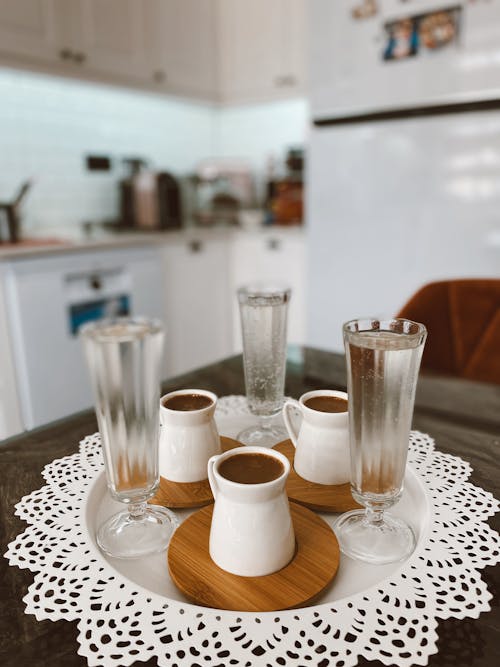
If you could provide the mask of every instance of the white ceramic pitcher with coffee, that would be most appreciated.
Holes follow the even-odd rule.
[[[333,390],[315,390],[303,394],[298,401],[292,400],[286,401],[283,407],[283,418],[292,443],[295,447],[294,468],[299,476],[311,482],[326,485],[337,485],[350,482],[349,422],[348,417],[348,397],[345,392]],[[297,429],[295,421],[301,419],[300,427]]]
[[[210,532],[209,551],[212,560],[221,568],[233,574],[244,576],[264,576],[280,570],[292,560],[295,552],[295,537],[285,485],[290,471],[290,463],[284,455],[268,448],[249,446],[243,446],[211,458],[208,464],[208,478],[215,501]]]
[[[207,464],[210,457],[221,452],[220,439],[214,417],[218,397],[210,391],[195,389],[185,389],[171,392],[161,398],[160,417],[161,424],[159,454],[159,471],[161,476],[173,482],[187,483],[207,480]]]

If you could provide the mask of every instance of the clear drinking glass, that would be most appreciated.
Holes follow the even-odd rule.
[[[113,498],[128,505],[127,510],[114,515],[97,530],[97,541],[102,550],[114,557],[133,558],[165,549],[178,522],[174,514],[166,508],[147,505],[147,499],[154,495],[159,485],[159,428],[160,372],[164,335],[160,321],[143,318],[115,318],[89,323],[80,329],[94,393],[96,414],[100,431],[108,488]]]
[[[238,292],[243,342],[243,356],[246,394],[250,411],[259,418],[259,424],[246,429],[238,434],[238,440],[248,445],[271,446],[288,437],[285,429],[272,424],[272,418],[281,412],[284,396],[284,388],[286,365],[287,310],[291,295],[291,289],[260,285],[241,287]]]
[[[382,321],[367,319],[347,322],[343,327],[348,376],[351,470],[351,487],[353,498],[367,509],[352,511],[342,515],[334,526],[342,551],[353,558],[373,563],[389,563],[403,559],[411,553],[416,543],[411,528],[403,521],[384,512],[398,501],[402,494],[416,386],[421,358],[427,334],[426,328],[422,324],[402,319]]]

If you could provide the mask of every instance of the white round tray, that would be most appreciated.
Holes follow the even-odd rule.
[[[177,589],[169,576],[165,552],[138,559],[123,560],[110,557],[100,552],[95,541],[96,529],[110,516],[123,509],[123,505],[112,500],[107,490],[105,473],[101,472],[95,479],[89,491],[85,512],[84,525],[87,531],[86,539],[94,545],[97,557],[105,561],[111,569],[126,577],[136,587],[140,587],[149,593],[187,604],[191,604]],[[401,568],[401,563],[379,566],[360,563],[342,554],[337,576],[329,587],[316,602],[316,604],[333,602],[366,590],[382,581],[391,574]],[[412,469],[408,466],[405,478],[405,487],[403,497],[392,513],[404,519],[411,525],[417,539],[417,545],[424,539],[429,528],[432,509],[429,496],[420,480]],[[182,523],[194,510],[174,510]],[[337,515],[333,514],[319,514],[331,527]],[[298,612],[294,610],[289,614],[294,615]],[[222,431],[222,435],[230,435]],[[279,612],[283,615],[287,612]]]
[[[42,471],[47,485],[19,501],[15,512],[30,525],[10,544],[6,555],[11,564],[34,571],[34,581],[24,599],[27,612],[41,619],[78,620],[80,652],[90,664],[122,667],[154,657],[160,667],[190,667],[201,664],[258,666],[300,664],[335,667],[356,666],[359,656],[405,667],[427,664],[429,655],[436,652],[438,618],[472,618],[489,609],[490,596],[478,570],[499,561],[498,536],[485,522],[498,508],[498,502],[487,492],[467,482],[471,467],[459,458],[436,452],[430,436],[412,431],[404,496],[393,511],[411,523],[417,537],[417,548],[407,561],[394,565],[378,566],[362,565],[342,556],[338,576],[316,605],[297,610],[262,613],[229,612],[196,606],[186,602],[169,579],[165,553],[136,561],[122,561],[105,557],[95,545],[95,527],[120,507],[107,494],[98,433],[84,439],[77,454],[52,462]],[[217,418],[221,434],[233,437],[252,420],[243,397],[226,397],[219,402]],[[336,516],[324,515],[330,525]],[[182,520],[189,511],[177,513]]]

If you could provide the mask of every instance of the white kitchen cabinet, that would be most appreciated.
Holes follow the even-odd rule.
[[[232,306],[233,348],[234,352],[241,351],[241,330],[236,293],[237,288],[243,285],[258,282],[290,287],[292,292],[288,316],[288,343],[304,344],[306,339],[306,306],[305,302],[306,284],[306,250],[303,229],[274,229],[253,233],[238,232],[234,234],[231,245],[230,265],[232,290]]]
[[[146,87],[163,92],[170,92],[214,100],[216,96],[215,83],[215,8],[212,3],[198,0],[149,0],[142,2],[135,0],[1,0],[0,5],[0,58],[10,64],[20,64],[73,77],[99,79],[134,86]]]
[[[304,90],[305,59],[306,7],[305,0],[251,0],[218,0],[218,13],[217,24],[218,32],[219,98],[224,103],[259,101],[288,97],[299,94]]]
[[[147,47],[146,76],[161,89],[181,94],[193,95],[215,100],[215,13],[213,3],[199,0],[149,0],[143,5],[144,33]]]
[[[145,74],[145,35],[143,29],[143,4],[132,0],[70,0],[65,11],[70,15],[71,25],[70,48],[74,61],[82,66],[82,70],[101,72],[119,77],[141,79]]]
[[[221,103],[265,102],[303,94],[305,81],[306,0],[142,0],[1,0],[0,5],[0,63],[31,68],[66,76],[112,82]]]
[[[22,65],[71,76],[99,78],[99,74],[104,74],[106,79],[138,84],[145,75],[145,61],[143,19],[143,4],[133,0],[1,0],[0,5],[0,53],[3,60],[14,65],[18,62]]]
[[[164,271],[164,283],[160,288],[164,295],[166,319],[166,338],[167,372],[170,377],[216,361],[231,354],[230,296],[228,250],[229,244],[228,237],[219,238],[211,239],[195,238],[191,240],[168,241],[163,249]]]
[[[299,92],[305,92],[307,85],[307,68],[306,63],[308,26],[308,13],[306,0],[284,0],[287,14],[287,18],[283,34],[282,68],[285,76],[288,74],[288,85],[290,92],[295,94]]]
[[[60,27],[58,16],[59,3],[54,0],[1,0],[0,5],[0,53],[8,55],[48,62],[58,60],[59,37]]]
[[[18,395],[16,376],[13,358],[10,332],[8,326],[8,315],[5,300],[4,288],[5,270],[0,263],[0,441],[22,431],[21,407]]]

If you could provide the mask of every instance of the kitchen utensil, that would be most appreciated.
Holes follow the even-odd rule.
[[[15,243],[19,242],[21,233],[20,230],[20,206],[27,193],[30,189],[32,185],[32,181],[26,181],[21,186],[17,195],[12,202],[0,202],[0,212],[4,212],[7,220],[8,234],[8,242]],[[0,235],[0,242],[2,241],[1,234]]]

